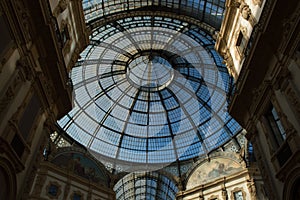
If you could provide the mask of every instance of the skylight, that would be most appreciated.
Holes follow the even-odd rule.
[[[207,154],[227,142],[242,129],[237,123],[227,112],[227,94],[231,92],[233,85],[233,79],[229,75],[220,57],[214,49],[214,40],[209,34],[190,22],[182,21],[168,17],[152,16],[145,15],[123,18],[99,27],[93,31],[90,37],[90,45],[81,53],[81,58],[71,72],[75,93],[75,107],[57,123],[72,137],[87,148],[98,160],[111,162],[115,166],[123,166],[125,171],[151,170],[160,168],[176,161],[184,161]]]

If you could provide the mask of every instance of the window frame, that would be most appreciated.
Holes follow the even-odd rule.
[[[265,115],[269,127],[276,146],[275,148],[282,146],[282,145],[286,140],[286,131],[278,114],[278,112],[273,104],[271,104],[268,109]]]
[[[247,45],[248,41],[246,36],[245,35],[245,31],[241,30],[240,30],[237,35],[236,43],[235,44],[238,51],[240,55],[243,55],[247,47]]]
[[[234,188],[231,192],[231,198],[229,199],[233,200],[237,200],[235,196],[235,193],[241,192],[242,196],[243,199],[241,200],[246,200],[246,194],[244,190],[242,189],[244,188],[239,187],[238,188]]]

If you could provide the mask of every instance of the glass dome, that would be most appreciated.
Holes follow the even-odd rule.
[[[233,79],[229,75],[220,57],[214,49],[214,41],[210,34],[190,22],[168,17],[144,15],[128,17],[104,24],[93,31],[90,37],[90,45],[82,52],[81,57],[76,66],[72,69],[71,76],[74,86],[75,96],[75,105],[72,111],[57,122],[70,136],[89,149],[92,154],[101,161],[111,163],[113,168],[120,167],[126,171],[153,170],[163,167],[174,162],[189,160],[207,154],[225,143],[241,131],[241,127],[227,112],[227,95],[232,91]]]
[[[113,189],[116,193],[116,200],[143,200],[145,199],[150,200],[172,200],[176,199],[176,194],[178,191],[178,187],[176,186],[176,182],[172,180],[166,176],[155,172],[147,173],[131,173],[127,175],[117,182]]]

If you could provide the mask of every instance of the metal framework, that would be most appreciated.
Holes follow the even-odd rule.
[[[116,200],[141,200],[145,199],[150,200],[172,200],[176,199],[176,193],[179,192],[175,182],[163,175],[158,173],[153,172],[151,173],[132,173],[127,175],[117,182],[113,190],[116,192]]]
[[[225,0],[165,0],[117,0],[83,0],[83,6],[85,18],[87,24],[91,24],[96,21],[119,13],[126,13],[130,11],[138,11],[142,10],[149,11],[168,11],[180,15],[184,15],[192,17],[202,22],[204,22],[215,28],[220,28],[224,13],[225,5]]]
[[[176,161],[184,161],[204,155],[224,144],[241,131],[241,126],[226,112],[227,100],[227,95],[232,92],[233,80],[229,75],[220,57],[214,49],[214,41],[211,35],[193,24],[169,17],[157,16],[136,16],[117,20],[113,23],[108,23],[95,29],[90,38],[90,45],[82,52],[81,57],[71,74],[75,92],[75,107],[68,114],[58,121],[59,125],[72,137],[91,151],[99,160],[113,162],[113,167],[124,165],[135,166],[139,169],[150,170],[152,165],[161,167]],[[137,170],[134,167],[126,170]]]

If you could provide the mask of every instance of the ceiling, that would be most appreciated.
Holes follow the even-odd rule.
[[[121,168],[125,171],[150,171],[162,168],[172,163],[178,163],[196,158],[209,153],[227,142],[242,130],[240,126],[227,112],[227,97],[233,90],[233,79],[229,75],[222,59],[214,49],[215,40],[209,30],[216,29],[220,26],[224,9],[224,1],[174,1],[170,2],[156,1],[104,1],[82,1],[87,25],[91,26],[90,44],[81,54],[81,58],[73,69],[70,75],[73,83],[75,96],[74,101],[74,107],[68,114],[58,121],[59,126],[69,135],[85,147],[99,160],[105,164],[109,163],[114,168]],[[159,12],[153,10],[154,6],[159,6]],[[116,18],[112,16],[128,12]],[[184,14],[190,17],[177,17]],[[136,11],[133,15],[127,11]],[[208,26],[198,25],[204,23]]]

